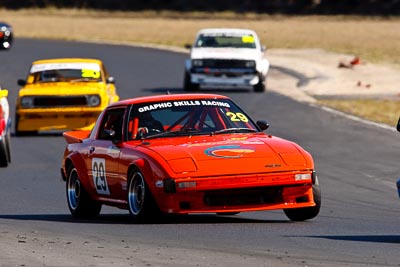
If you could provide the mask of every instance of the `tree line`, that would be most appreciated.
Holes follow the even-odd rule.
[[[31,8],[44,8],[48,7],[63,8],[81,8],[102,10],[123,11],[162,10],[166,10],[183,12],[200,11],[210,12],[219,11],[250,12],[268,14],[315,14],[334,15],[338,14],[355,15],[400,15],[400,0],[0,0],[0,8],[14,9]]]

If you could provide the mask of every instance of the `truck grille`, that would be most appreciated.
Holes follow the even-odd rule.
[[[203,67],[208,68],[247,68],[246,65],[247,60],[240,60],[220,59],[206,59],[205,58]]]
[[[34,99],[34,107],[59,107],[80,106],[88,106],[86,96],[59,96],[61,97],[53,96],[36,96]]]

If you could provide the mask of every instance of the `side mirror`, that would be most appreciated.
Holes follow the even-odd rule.
[[[399,119],[397,123],[397,128],[396,126],[397,130],[398,131],[400,132],[400,116]]]
[[[25,86],[26,85],[26,81],[22,79],[18,79],[17,84],[21,86]]]
[[[120,137],[119,138],[116,134],[116,132],[117,131],[109,129],[111,130],[104,130],[105,134],[107,140],[111,140],[113,144],[117,145],[118,147],[120,143],[121,142]]]
[[[263,120],[259,120],[261,121],[257,121],[256,123],[259,128],[263,131],[269,128],[270,124],[269,126],[269,123]]]
[[[110,129],[105,129],[104,128],[103,133],[102,135],[105,140],[110,140],[114,141],[115,137],[115,131]]]
[[[1,90],[0,91],[0,97],[7,97],[8,95],[8,90],[7,89],[3,89]]]
[[[264,52],[267,50],[267,47],[264,45],[261,46],[261,51]]]
[[[115,83],[115,78],[111,76],[106,79],[106,83],[113,84]]]
[[[187,49],[191,49],[192,47],[192,45],[190,44],[186,44],[183,46]]]

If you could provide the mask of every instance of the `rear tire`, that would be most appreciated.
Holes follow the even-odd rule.
[[[313,194],[314,198],[314,202],[316,203],[316,206],[304,208],[292,209],[284,209],[284,212],[289,219],[293,221],[303,221],[311,219],[317,216],[319,213],[321,205],[321,192],[318,179],[316,176],[315,181],[315,182],[312,187]]]
[[[81,183],[78,172],[76,168],[72,167],[68,172],[68,176],[66,182],[66,189],[67,201],[69,209],[73,217],[78,218],[93,218],[99,215],[102,205],[97,202],[92,200],[89,195],[84,188]]]

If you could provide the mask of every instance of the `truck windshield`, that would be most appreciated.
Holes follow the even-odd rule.
[[[256,48],[256,44],[255,41],[254,36],[250,35],[209,35],[201,34],[196,41],[195,46],[196,47],[222,48],[226,47],[241,48]]]

